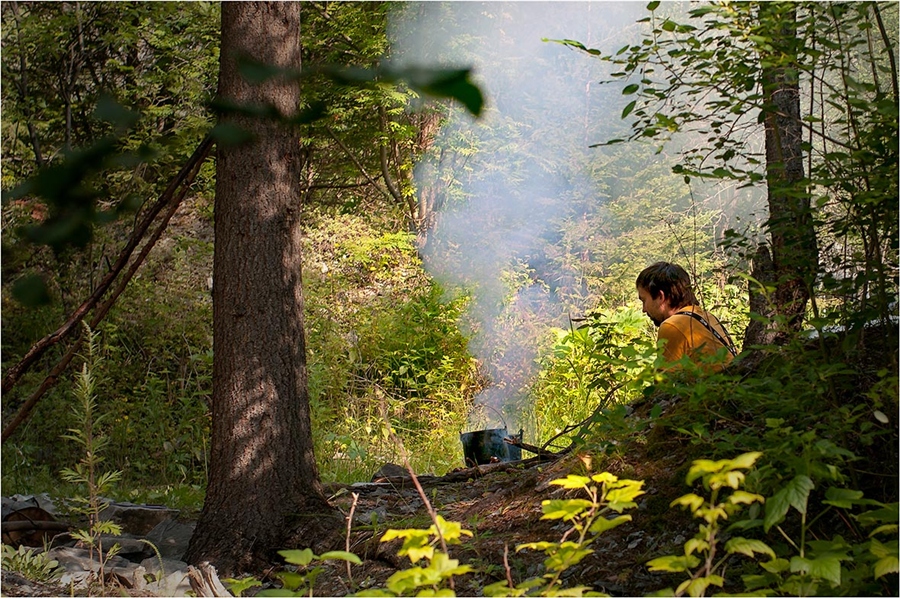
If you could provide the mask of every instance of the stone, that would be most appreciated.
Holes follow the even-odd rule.
[[[57,547],[47,552],[48,556],[56,561],[66,570],[59,581],[60,585],[84,589],[92,578],[99,574],[101,567],[94,550],[93,558],[89,549],[70,547]],[[140,576],[137,565],[119,556],[113,556],[104,563],[102,568],[105,576],[116,576],[125,584],[132,587],[139,582]]]
[[[391,463],[386,463],[373,474],[371,481],[374,482],[381,479],[400,478],[410,478],[409,471],[404,467]]]
[[[143,561],[140,566],[145,571],[144,578],[145,584],[142,589],[159,596],[187,596],[191,588],[188,573],[188,565],[182,561],[173,559],[165,559],[161,561],[154,556]]]
[[[180,560],[186,552],[196,524],[192,523],[188,524],[169,519],[161,522],[146,534],[146,540],[152,543],[163,558]]]
[[[101,512],[101,519],[114,521],[122,526],[122,531],[137,536],[144,536],[160,523],[168,519],[172,519],[178,515],[178,511],[159,505],[138,505],[126,502],[111,502],[106,502],[106,506]]]

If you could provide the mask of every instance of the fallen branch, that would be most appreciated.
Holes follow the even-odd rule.
[[[99,325],[161,236],[195,178],[213,143],[211,137],[206,137],[151,210],[154,219],[168,202],[169,206],[161,221],[108,299],[97,308],[89,326],[93,329]],[[2,392],[6,392],[7,377],[13,386],[19,378],[47,348],[58,342],[71,331],[70,322],[73,326],[82,320],[89,309],[95,307],[105,292],[114,282],[115,277],[109,278],[109,273],[100,284],[105,287],[101,293],[95,292],[73,315],[62,328],[35,344],[26,356],[10,370],[17,369],[14,377],[6,376]],[[37,403],[55,383],[81,348],[81,338],[75,341],[33,394],[26,401],[12,420],[3,430],[0,443],[5,442],[29,415]],[[137,244],[152,224],[149,213],[136,230],[117,261],[115,269],[117,276],[124,267]],[[37,348],[46,342],[45,346]],[[27,357],[34,354],[33,358]]]
[[[503,439],[505,443],[515,446],[539,456],[552,457],[558,456],[558,454],[540,447],[535,446],[521,441],[517,436],[510,436]]]

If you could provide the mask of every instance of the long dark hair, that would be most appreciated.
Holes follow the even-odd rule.
[[[657,298],[662,291],[669,300],[670,305],[676,308],[691,305],[699,305],[693,291],[689,275],[682,267],[676,264],[665,262],[658,262],[646,268],[639,274],[636,282],[637,286],[646,290],[653,299]]]

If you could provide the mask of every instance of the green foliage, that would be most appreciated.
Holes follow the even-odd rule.
[[[526,580],[513,587],[507,582],[499,582],[486,587],[484,591],[486,596],[505,596],[554,595],[581,596],[604,595],[589,591],[588,587],[581,586],[563,589],[560,585],[563,574],[595,551],[588,546],[602,533],[630,521],[632,517],[622,512],[637,506],[634,499],[645,493],[642,489],[643,482],[619,478],[607,472],[588,476],[570,474],[565,478],[552,480],[550,483],[568,490],[579,490],[587,494],[588,499],[555,499],[542,501],[542,519],[569,522],[572,527],[564,535],[560,542],[541,541],[522,544],[516,547],[517,552],[527,549],[543,551],[547,556],[544,562],[545,574],[540,578]],[[618,514],[610,517],[611,512]]]
[[[385,461],[397,461],[396,447],[388,439],[388,423],[408,445],[417,471],[446,470],[462,462],[458,435],[465,423],[466,409],[477,386],[477,371],[457,322],[467,299],[446,299],[441,288],[424,275],[408,233],[379,234],[377,226],[357,216],[320,213],[310,224],[307,237],[308,259],[305,279],[311,400],[320,468],[326,478],[352,480],[367,479]]]
[[[313,562],[342,561],[354,564],[361,564],[361,560],[355,554],[343,551],[330,551],[318,556],[308,549],[282,550],[278,552],[292,568],[275,574],[282,584],[281,589],[270,589],[259,591],[254,595],[261,596],[311,596],[316,578],[324,571],[321,566],[310,566]],[[229,590],[237,596],[242,596],[244,591],[253,587],[260,586],[261,582],[253,577],[245,577],[241,579],[227,578],[223,580],[228,586]]]
[[[694,493],[686,494],[672,502],[672,506],[681,506],[689,509],[695,517],[703,520],[696,535],[685,543],[683,554],[654,558],[646,564],[650,571],[686,573],[690,576],[675,589],[674,595],[704,596],[710,585],[722,587],[726,581],[723,576],[724,558],[716,560],[721,523],[747,505],[763,502],[765,497],[740,490],[745,477],[744,470],[751,468],[762,454],[757,452],[743,454],[733,459],[716,461],[706,460],[694,461],[685,479],[689,485],[698,478],[711,495],[708,500]],[[752,556],[757,553],[765,554],[774,559],[776,554],[765,543],[734,536],[726,544],[724,557],[735,552]],[[719,496],[723,489],[733,490],[728,496]],[[673,595],[673,590],[660,591],[660,595]]]
[[[806,188],[813,194],[804,212],[814,219],[825,274],[816,280],[820,303],[812,305],[816,316],[826,311],[839,321],[853,323],[890,315],[889,303],[897,292],[896,281],[885,275],[897,262],[897,202],[892,200],[897,194],[897,68],[892,56],[897,44],[896,21],[896,7],[876,4],[835,5],[809,2],[774,4],[706,4],[679,11],[677,7],[650,3],[644,38],[613,53],[590,48],[568,39],[561,42],[602,59],[617,69],[609,77],[624,84],[621,89],[627,103],[621,115],[632,125],[630,135],[609,141],[650,140],[661,145],[681,136],[694,140],[681,150],[681,162],[672,169],[686,181],[717,180],[748,188],[766,182],[767,176],[757,146],[765,118],[777,108],[766,103],[766,74],[779,69],[792,74],[806,95],[799,123],[803,130]],[[736,253],[748,256],[756,242],[730,225],[725,240]],[[767,226],[771,231],[786,226],[773,212]]]
[[[540,426],[540,438],[545,441],[558,434],[569,425],[588,419],[620,404],[626,404],[640,396],[644,388],[653,381],[655,374],[653,368],[657,355],[655,339],[648,333],[646,317],[635,308],[619,308],[615,310],[599,310],[591,313],[576,327],[572,326],[568,331],[556,329],[557,341],[538,375],[538,380],[531,391],[535,399],[531,421]],[[583,442],[584,429],[580,433]]]
[[[47,554],[23,545],[16,549],[3,543],[2,548],[2,557],[0,561],[3,571],[15,572],[29,580],[41,583],[50,583],[56,581],[65,571],[56,560],[49,558]]]

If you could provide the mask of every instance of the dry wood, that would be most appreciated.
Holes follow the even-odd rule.
[[[221,582],[216,571],[215,567],[207,562],[203,562],[198,567],[188,566],[188,577],[190,585],[196,596],[203,597],[231,597],[232,595]]]

